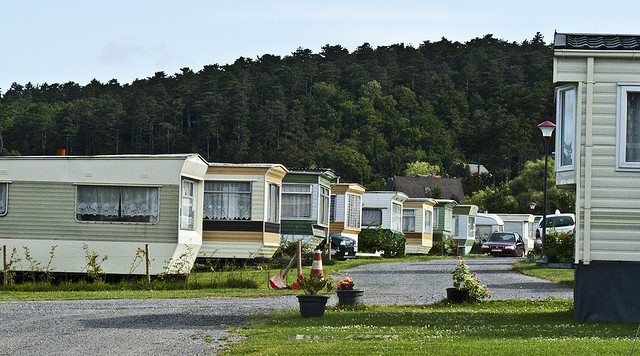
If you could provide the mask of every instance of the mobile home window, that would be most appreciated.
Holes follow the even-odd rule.
[[[8,198],[8,183],[0,183],[0,216],[3,216],[7,214]]]
[[[391,230],[398,231],[402,231],[402,205],[398,203],[392,202],[392,211],[391,220],[392,218],[391,225]]]
[[[556,114],[557,122],[556,145],[556,150],[560,152],[559,158],[557,164],[558,170],[570,170],[574,169],[575,146],[575,133],[577,109],[576,90],[576,86],[566,86],[557,88],[557,103]]]
[[[92,185],[78,185],[76,188],[76,217],[78,221],[107,222],[152,223],[158,222],[159,212],[159,188],[155,187],[104,186]]]
[[[352,194],[346,194],[347,202],[347,208],[348,210],[346,215],[347,219],[347,227],[357,229],[361,228],[361,215],[362,209],[361,200],[361,196]]]
[[[433,215],[432,211],[426,210],[425,213],[425,219],[424,228],[423,232],[429,234],[433,233],[432,232],[432,227]]]
[[[251,182],[219,181],[205,181],[204,204],[204,219],[213,220],[251,220]]]
[[[319,212],[319,217],[318,221],[320,225],[327,226],[329,221],[330,203],[330,189],[324,186],[320,186],[320,192],[319,199],[320,197]]]
[[[310,218],[312,209],[312,186],[309,184],[288,184],[284,183],[282,187],[282,218],[293,218],[295,219]]]
[[[195,182],[184,178],[182,181],[181,208],[181,213],[180,228],[184,230],[195,230],[195,188]]]
[[[617,146],[616,158],[617,168],[622,169],[640,169],[640,85],[624,85],[618,87],[617,134],[616,142]]]
[[[453,236],[458,237],[460,236],[460,228],[459,223],[460,221],[459,216],[453,216],[452,220],[453,228]]]
[[[337,196],[335,195],[331,195],[330,198],[330,209],[329,220],[332,222],[336,221],[336,206]]]
[[[362,208],[362,225],[369,227],[381,226],[382,218],[382,209],[378,208]]]
[[[439,223],[439,219],[440,209],[436,208],[435,210],[434,208],[433,219],[433,230],[437,230],[438,228]]]
[[[415,215],[415,210],[413,209],[404,209],[403,211],[402,222],[403,226],[402,231],[405,232],[415,232],[415,220],[416,222]]]
[[[269,183],[268,186],[269,191],[268,202],[268,212],[267,221],[277,223],[280,219],[280,186],[273,183]]]

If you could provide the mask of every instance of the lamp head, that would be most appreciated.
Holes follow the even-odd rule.
[[[548,141],[551,137],[556,126],[556,125],[549,121],[546,121],[536,126],[542,131],[543,138]]]

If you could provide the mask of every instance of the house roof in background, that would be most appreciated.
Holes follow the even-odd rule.
[[[554,49],[573,49],[596,50],[640,50],[640,35],[601,34],[582,34],[556,33],[554,40]]]
[[[425,194],[436,186],[439,186],[443,193],[442,197],[445,199],[451,199],[461,203],[464,199],[464,195],[462,183],[462,179],[458,178],[439,178],[424,176],[409,177],[401,176],[395,176],[391,187],[390,190],[400,191],[405,193],[410,198],[425,198]]]

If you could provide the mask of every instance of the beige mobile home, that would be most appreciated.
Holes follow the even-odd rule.
[[[410,254],[427,254],[433,245],[433,211],[436,200],[429,198],[409,198],[403,204],[403,230],[406,240],[405,253]]]
[[[87,271],[86,251],[93,252],[106,259],[100,266],[107,274],[145,274],[145,263],[133,266],[139,251],[148,243],[152,274],[167,273],[189,273],[201,244],[202,216],[203,179],[208,165],[198,154],[186,155],[134,155],[78,157],[68,156],[34,157],[0,157],[0,246],[7,245],[8,255],[15,249],[20,262],[15,270],[28,270],[25,252],[44,266],[51,258],[51,272],[77,273]]]
[[[330,222],[329,227],[330,234],[342,235],[356,240],[356,249],[357,247],[358,235],[361,230],[362,212],[362,196],[365,191],[364,187],[355,183],[337,183],[332,185],[331,192]]]
[[[640,322],[638,299],[640,292],[640,177],[640,35],[558,34],[554,38],[554,58],[553,79],[556,86],[556,182],[558,186],[576,191],[575,274],[574,302],[575,318],[580,321]]]
[[[198,257],[213,258],[243,258],[272,257],[280,245],[281,187],[283,178],[289,170],[281,164],[241,164],[211,163],[205,176],[203,214],[203,242]]]

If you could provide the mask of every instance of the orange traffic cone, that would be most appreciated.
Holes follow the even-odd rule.
[[[314,253],[314,258],[311,269],[310,276],[311,278],[318,277],[323,277],[323,270],[321,252],[320,250],[316,250]]]

